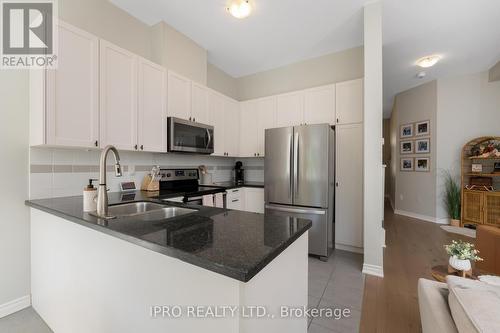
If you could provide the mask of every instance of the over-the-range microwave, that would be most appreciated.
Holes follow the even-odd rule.
[[[168,151],[171,152],[197,153],[202,154],[212,154],[214,151],[214,127],[209,125],[194,122],[174,117],[168,117]]]

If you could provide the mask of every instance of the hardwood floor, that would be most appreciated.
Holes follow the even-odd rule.
[[[440,264],[446,264],[448,258],[442,245],[449,243],[453,239],[462,239],[473,243],[474,239],[446,232],[442,230],[438,224],[423,221],[393,214],[390,208],[386,207],[385,223],[386,233],[386,248],[384,252],[384,279],[370,276],[366,276],[360,328],[360,332],[380,332],[386,333],[421,332],[421,328],[417,294],[417,282],[420,277],[431,279],[431,267]]]

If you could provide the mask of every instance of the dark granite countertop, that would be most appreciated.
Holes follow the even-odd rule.
[[[178,204],[168,204],[197,209],[196,212],[174,218],[152,221],[143,221],[133,217],[120,218],[105,221],[83,212],[83,196],[56,198],[25,201],[27,205],[79,224],[183,261],[241,281],[247,282],[311,227],[311,222],[306,220],[216,208]],[[158,202],[171,196],[180,196],[174,193],[163,195],[159,198],[154,194],[149,195],[142,191],[127,193],[109,193],[109,205],[127,202],[140,201]]]
[[[213,185],[214,186],[222,187],[226,189],[230,189],[246,187],[259,188],[264,188],[264,183],[262,182],[246,182],[242,185],[238,185],[234,182],[231,181],[227,182],[219,182]]]

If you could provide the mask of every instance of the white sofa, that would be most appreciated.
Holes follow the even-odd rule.
[[[500,332],[500,286],[497,279],[494,284],[462,278],[454,276],[447,276],[447,283],[442,283],[424,279],[418,280],[418,292],[419,306],[423,333],[474,333],[478,332],[485,333],[493,333]]]

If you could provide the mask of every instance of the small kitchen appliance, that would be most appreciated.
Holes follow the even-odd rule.
[[[243,165],[241,161],[237,161],[235,165],[234,171],[235,173],[235,184],[238,185],[243,185],[244,183],[244,170],[242,167]]]

